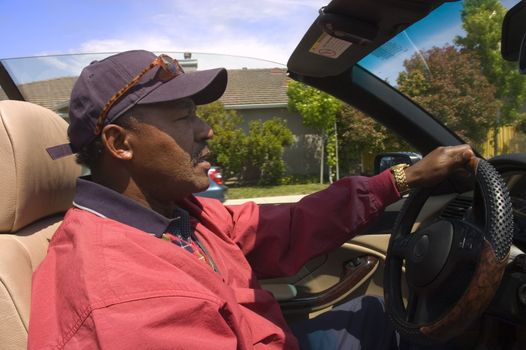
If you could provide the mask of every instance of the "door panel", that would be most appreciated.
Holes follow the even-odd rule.
[[[273,293],[280,303],[285,316],[303,315],[311,317],[315,314],[322,312],[339,302],[363,295],[383,295],[383,268],[390,236],[389,231],[395,222],[388,222],[389,229],[377,230],[380,226],[373,224],[367,234],[357,236],[344,244],[336,250],[328,254],[314,258],[302,267],[298,273],[291,277],[261,280],[263,287]],[[456,196],[452,194],[431,197],[424,206],[415,224],[415,228],[426,222],[430,221],[439,215],[443,207]],[[391,221],[401,209],[404,201],[401,200],[386,208],[384,215],[378,221],[387,220]]]

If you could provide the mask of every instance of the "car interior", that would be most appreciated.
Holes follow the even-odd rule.
[[[414,193],[389,207],[378,221],[366,234],[355,237],[335,252],[311,261],[294,278],[266,281],[271,285],[289,285],[279,290],[288,292],[281,303],[285,315],[290,319],[315,316],[342,300],[366,294],[385,295],[389,316],[399,332],[416,343],[427,344],[451,341],[466,349],[525,349],[525,344],[526,309],[524,303],[525,280],[522,211],[524,194],[522,190],[526,157],[523,153],[495,156],[487,161],[498,171],[482,176],[484,165],[480,165],[476,176],[499,182],[502,175],[505,184],[488,192],[500,192],[504,198],[510,191],[510,199],[489,199],[486,186],[478,181],[470,185],[454,177],[426,193]],[[290,77],[326,92],[359,109],[403,137],[424,154],[437,147],[465,143],[458,136],[412,101],[357,63],[361,59],[413,23],[436,9],[443,1],[350,2],[334,0],[322,9],[318,18],[308,30],[288,61]],[[447,257],[448,262],[440,265],[441,271],[434,280],[425,276],[437,272],[422,265],[414,266],[411,256],[405,256],[397,267],[402,273],[392,267],[398,237],[406,237],[419,243],[407,243],[415,249],[421,248],[424,236],[445,222],[473,223],[483,230],[475,235],[488,237],[500,251],[501,258],[500,267],[484,268],[491,278],[481,278],[482,257],[478,262],[466,259],[453,268],[447,265],[455,259],[455,243],[464,248],[467,237],[469,247],[473,246],[469,235],[455,238]],[[524,4],[520,2],[510,10],[504,20],[502,52],[505,59],[516,62],[526,50],[519,51],[525,31]],[[431,246],[434,263],[439,259],[440,241],[450,228],[439,227],[439,233]],[[488,207],[497,202],[499,214],[505,220],[489,224],[495,214]],[[444,329],[429,331],[430,324],[440,324]],[[467,302],[469,298],[480,301],[479,305]],[[402,230],[411,231],[413,235],[403,235]],[[489,288],[491,296],[481,295]],[[493,233],[489,235],[490,225],[494,225]],[[327,34],[332,42],[327,44]]]
[[[81,169],[72,157],[53,162],[43,150],[47,147],[66,142],[67,138],[66,134],[67,124],[64,119],[46,108],[26,102],[6,100],[0,102],[0,118],[1,122],[0,153],[3,170],[0,176],[0,185],[3,196],[0,225],[0,302],[0,347],[4,349],[26,349],[31,294],[31,283],[32,273],[46,255],[48,242],[60,223],[64,212],[71,206],[76,178],[81,174]]]
[[[290,322],[315,316],[346,300],[363,295],[386,295],[388,311],[398,331],[418,343],[434,343],[452,340],[466,349],[526,349],[526,198],[526,154],[500,155],[481,163],[475,181],[467,183],[460,177],[454,177],[432,189],[417,191],[388,207],[378,221],[364,234],[357,236],[332,253],[312,259],[294,276],[261,281],[264,288],[272,292],[279,301],[286,318]],[[44,151],[48,147],[66,142],[67,124],[62,117],[43,107],[23,101],[23,96],[0,102],[0,151],[3,167],[0,184],[3,195],[0,231],[0,347],[7,349],[26,349],[32,273],[46,254],[47,244],[72,201],[75,181],[82,171],[72,156],[52,161]],[[457,135],[409,99],[356,63],[377,48],[448,1],[432,0],[354,1],[334,0],[323,8],[291,56],[287,65],[291,78],[322,90],[363,111],[402,137],[423,154],[437,147],[465,143]],[[511,12],[503,29],[503,54],[508,60],[526,62],[526,49],[522,50],[526,11],[521,1]],[[439,268],[431,271],[436,278],[422,281],[430,270],[425,266],[411,263],[397,243],[432,252],[433,261],[442,259]],[[437,248],[437,237],[450,237],[444,248]],[[475,253],[463,253],[465,247],[474,247]],[[423,240],[431,236],[431,249]]]

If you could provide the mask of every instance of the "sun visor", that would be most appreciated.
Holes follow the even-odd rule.
[[[424,17],[437,7],[447,1],[413,0],[384,1],[376,0],[335,0],[320,10],[319,15],[302,39],[292,54],[287,64],[289,71],[303,76],[322,77],[339,75],[348,70],[358,61],[412,24]]]

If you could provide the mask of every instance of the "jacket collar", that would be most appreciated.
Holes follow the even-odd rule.
[[[85,176],[77,179],[76,186],[76,192],[73,205],[78,208],[92,213],[101,217],[111,219],[146,232],[156,236],[160,238],[170,224],[179,218],[168,218],[150,209],[143,206],[137,202],[109,188],[93,182],[89,176]]]

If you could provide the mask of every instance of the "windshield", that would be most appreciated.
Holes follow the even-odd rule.
[[[358,64],[410,98],[487,157],[503,153],[526,152],[526,120],[525,115],[526,77],[518,73],[517,64],[504,61],[500,54],[500,37],[502,21],[507,10],[519,1],[513,0],[504,1],[485,0],[481,1],[462,1],[446,3],[432,12],[429,16],[408,28],[361,60]]]
[[[1,61],[26,101],[36,103],[52,110],[66,117],[71,90],[83,67],[96,60],[101,60],[114,53],[86,53],[84,54],[52,55],[3,59]],[[254,58],[237,56],[204,53],[174,52],[163,52],[178,60],[186,72],[220,67],[224,67],[230,70],[245,69],[280,68],[284,69],[284,65],[274,62]],[[0,89],[0,99],[6,99],[5,93]]]

